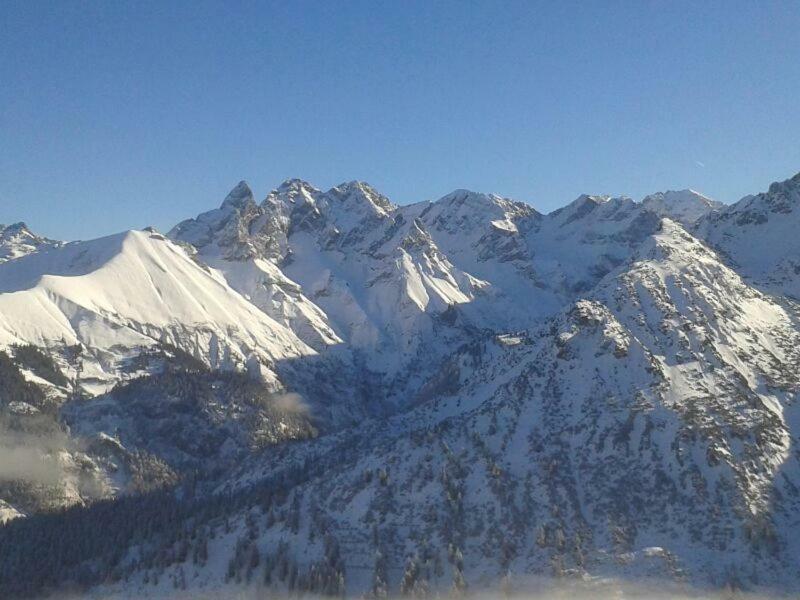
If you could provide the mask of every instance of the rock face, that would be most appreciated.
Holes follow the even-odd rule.
[[[20,257],[48,246],[53,246],[58,244],[58,242],[33,234],[28,228],[25,223],[21,222],[7,226],[0,224],[0,263],[16,258]]]
[[[305,460],[324,460],[324,456],[353,456],[343,465],[326,464],[323,475],[311,476],[291,494],[301,515],[318,514],[350,565],[375,563],[372,581],[361,581],[355,593],[367,592],[377,579],[393,589],[407,585],[438,589],[469,582],[498,581],[508,572],[629,574],[722,584],[749,581],[791,586],[796,541],[784,533],[797,512],[796,400],[799,381],[796,321],[783,307],[747,285],[708,248],[674,222],[666,221],[641,243],[631,261],[602,280],[587,297],[566,307],[540,327],[518,338],[496,337],[465,347],[443,366],[437,393],[424,404],[368,431],[368,443],[351,452],[352,439],[298,450]],[[294,532],[278,524],[261,533],[259,549],[276,554],[280,541],[288,541],[290,561],[305,561],[314,524]],[[242,474],[243,483],[269,476],[274,467],[256,459]],[[624,555],[625,569],[611,565]]]
[[[509,589],[520,576],[593,577],[786,593],[796,590],[800,499],[800,305],[800,243],[794,234],[800,187],[800,175],[726,208],[691,190],[653,194],[643,199],[585,195],[550,215],[502,197],[459,190],[435,201],[398,207],[364,182],[348,182],[324,192],[301,180],[288,180],[258,203],[246,182],[237,185],[218,208],[178,224],[166,237],[148,230],[75,244],[33,243],[33,234],[12,234],[15,250],[0,267],[0,366],[0,415],[14,433],[59,432],[59,444],[33,445],[41,455],[70,457],[71,501],[90,505],[54,519],[37,516],[36,489],[0,486],[0,518],[12,521],[0,531],[0,596],[24,595],[78,581],[100,595],[158,595],[175,588],[216,595],[248,585],[254,593],[310,593],[378,596]],[[32,584],[41,571],[56,574],[45,583]],[[99,519],[110,533],[96,533]]]
[[[697,233],[729,260],[736,269],[759,287],[774,293],[800,299],[800,238],[797,234],[797,228],[800,224],[800,173],[785,181],[773,183],[766,192],[746,197],[734,204],[707,216],[697,224]]]
[[[289,179],[257,206],[242,182],[231,193],[220,208],[178,225],[169,237],[195,247],[198,258],[224,275],[228,283],[268,314],[292,329],[304,342],[318,350],[341,345],[368,369],[385,374],[390,387],[406,389],[416,370],[428,368],[469,336],[467,324],[457,318],[457,309],[485,293],[488,284],[456,268],[439,249],[422,221],[403,213],[367,184],[350,181],[324,193],[303,181]]]
[[[269,214],[255,203],[252,192],[245,182],[240,182],[225,199],[221,207],[179,224],[170,233],[170,237],[189,246],[202,262],[218,270],[232,287],[276,321],[290,329],[307,344],[317,350],[342,342],[329,323],[326,315],[302,293],[300,286],[287,277],[277,265],[283,258],[279,242],[286,234],[282,218],[275,211]]]

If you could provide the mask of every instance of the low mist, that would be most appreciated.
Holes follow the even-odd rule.
[[[34,484],[53,485],[58,484],[63,473],[63,469],[58,460],[58,451],[64,447],[64,440],[60,436],[50,437],[38,436],[0,428],[0,481],[21,480]]]
[[[525,583],[518,583],[513,591],[468,591],[459,595],[451,594],[449,590],[433,591],[427,597],[432,599],[441,598],[471,600],[771,600],[797,596],[786,593],[751,593],[739,591],[724,591],[702,590],[668,581],[647,580],[642,582],[601,579],[571,580],[529,577],[525,579]],[[264,598],[285,599],[296,598],[296,595],[275,593],[259,586],[248,587],[224,586],[220,585],[194,591],[178,591],[144,587],[141,591],[144,597],[168,600],[260,600]],[[91,596],[107,600],[140,597],[127,592],[104,591]],[[350,594],[346,598],[362,599],[370,596],[361,592]],[[54,596],[59,600],[75,600],[86,596]],[[386,600],[407,600],[408,596],[391,596]],[[323,600],[326,598],[305,594],[302,598]]]
[[[275,409],[288,414],[297,415],[302,415],[306,416],[310,414],[310,407],[299,393],[284,393],[282,394],[275,394],[270,397],[270,406]]]

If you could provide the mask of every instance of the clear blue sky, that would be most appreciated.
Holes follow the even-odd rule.
[[[0,9],[0,223],[24,220],[41,233],[64,239],[84,238],[150,224],[162,229],[217,204],[241,178],[249,181],[260,198],[287,177],[300,177],[325,188],[350,179],[367,180],[399,204],[436,198],[459,186],[523,199],[546,213],[584,193],[627,194],[637,199],[652,191],[692,187],[728,203],[800,171],[800,3],[747,1],[445,2],[44,2],[3,0]]]

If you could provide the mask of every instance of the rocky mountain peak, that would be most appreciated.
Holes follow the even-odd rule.
[[[795,192],[800,189],[800,172],[788,179],[780,182],[773,182],[768,189],[769,193],[774,194]]]
[[[530,205],[493,194],[479,193],[464,189],[458,189],[433,202],[426,202],[408,206],[400,209],[404,214],[419,216],[426,224],[430,230],[463,238],[475,238],[474,243],[484,236],[491,236],[498,232],[502,234],[512,234],[532,228],[542,216]]]
[[[269,193],[261,205],[262,209],[269,219],[273,221],[273,227],[277,226],[288,228],[307,227],[309,222],[317,223],[322,219],[319,207],[319,200],[322,193],[319,189],[304,180],[294,178],[285,180],[280,186]]]
[[[723,204],[691,189],[684,190],[660,192],[646,196],[641,203],[645,209],[650,210],[663,217],[668,217],[685,225],[692,225],[711,212],[721,208]]]
[[[793,177],[781,182],[775,182],[770,185],[766,194],[761,194],[757,197],[761,202],[765,204],[771,213],[782,214],[787,214],[797,210],[800,206],[800,172]]]
[[[368,184],[360,181],[351,181],[339,185],[328,191],[326,195],[331,201],[340,203],[344,207],[358,212],[367,211],[379,216],[385,216],[394,210],[395,206],[385,197]]]
[[[508,218],[513,218],[538,214],[533,207],[524,203],[515,201],[498,195],[475,192],[463,189],[458,189],[436,201],[436,205],[441,205],[442,212],[464,216],[471,214],[478,218],[483,217],[484,219],[495,220],[499,217]]]
[[[21,234],[25,234],[33,236],[25,222],[18,222],[5,226],[7,225],[0,224],[0,237],[4,238],[8,236],[16,235]]]
[[[221,206],[222,209],[231,208],[241,210],[255,208],[256,205],[253,193],[246,181],[240,181],[229,193],[224,200]]]
[[[306,181],[298,178],[291,178],[283,181],[270,195],[284,195],[290,198],[294,198],[298,194],[308,197],[318,194],[320,190]]]
[[[0,263],[9,260],[17,258],[38,250],[44,247],[57,245],[58,242],[39,236],[32,232],[24,222],[18,222],[7,226],[0,224]]]
[[[626,196],[615,197],[604,195],[589,195],[583,194],[565,207],[549,213],[548,217],[557,222],[563,227],[583,219],[593,213],[597,219],[619,219],[622,213],[628,212],[634,208],[634,201]]]
[[[766,192],[744,197],[738,202],[711,213],[699,221],[694,228],[695,233],[706,241],[752,282],[769,291],[790,296],[796,299],[800,298],[800,236],[796,233],[800,227],[800,173],[782,182],[772,183]]]
[[[0,416],[23,414],[2,400],[19,344],[41,347],[72,377],[73,345],[82,344],[81,386],[100,397],[66,402],[65,423],[102,475],[122,493],[145,475],[170,486],[192,468],[191,504],[183,505],[184,492],[94,506],[41,520],[0,485],[0,519],[26,515],[14,528],[0,527],[0,597],[25,572],[24,585],[53,572],[53,587],[91,575],[98,596],[121,589],[143,597],[163,591],[153,579],[196,596],[242,590],[281,596],[288,591],[353,597],[437,592],[507,579],[507,575],[573,574],[579,578],[651,575],[689,585],[773,586],[794,594],[798,581],[800,490],[799,436],[800,336],[794,292],[800,290],[798,175],[728,208],[692,190],[662,192],[636,202],[626,197],[584,196],[548,216],[501,196],[457,190],[437,201],[397,207],[369,185],[355,180],[324,192],[299,179],[287,180],[256,206],[251,188],[240,182],[219,207],[180,224],[170,234],[181,247],[153,233],[131,233],[41,252],[0,265],[0,373]],[[34,235],[22,224],[0,228],[0,239],[28,243]],[[19,372],[34,383],[45,381],[41,358]],[[179,356],[189,371],[153,373]],[[233,376],[238,370],[260,376],[249,382]],[[65,567],[62,557],[71,551],[77,560]]]

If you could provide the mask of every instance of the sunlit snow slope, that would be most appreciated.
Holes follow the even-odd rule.
[[[258,309],[229,287],[222,276],[196,262],[182,249],[159,234],[146,231],[131,231],[91,241],[70,243],[58,248],[49,248],[0,265],[0,344],[29,343],[48,348],[58,348],[79,343],[85,347],[90,359],[84,363],[84,382],[95,390],[113,379],[125,360],[144,347],[164,342],[186,351],[214,367],[232,367],[244,364],[251,356],[265,366],[264,372],[269,377],[269,365],[276,360],[314,352],[289,330]]]

